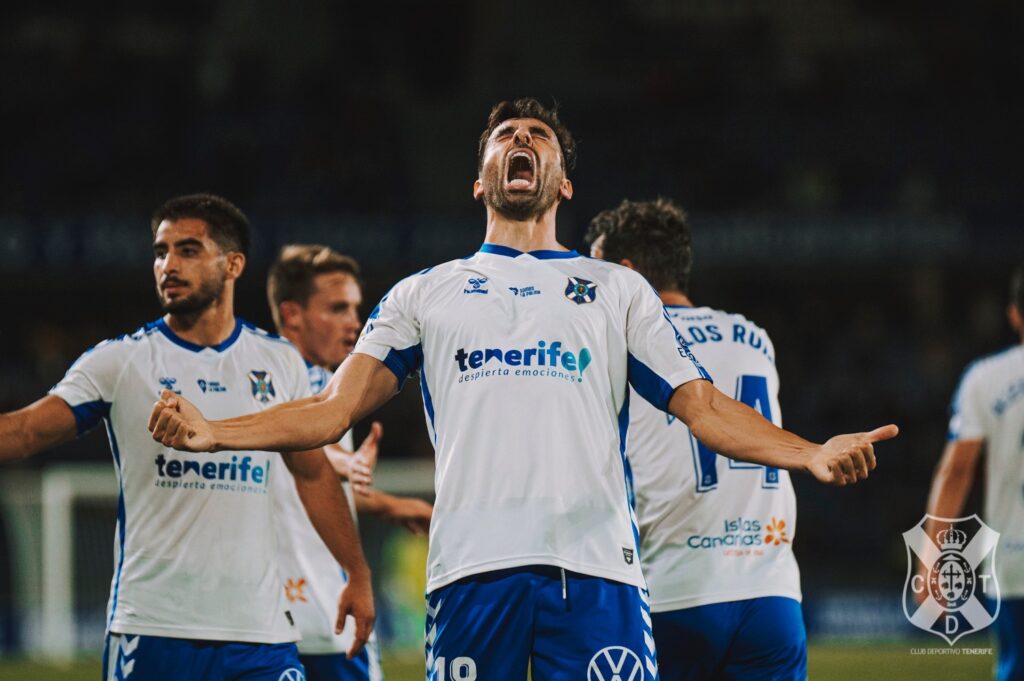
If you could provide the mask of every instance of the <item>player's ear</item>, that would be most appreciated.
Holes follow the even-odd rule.
[[[1024,315],[1020,309],[1014,304],[1012,303],[1008,305],[1007,312],[1007,316],[1010,326],[1016,333],[1021,334],[1024,330]]]
[[[284,329],[293,328],[298,325],[298,319],[301,317],[302,307],[297,301],[283,301],[279,307],[281,324]]]
[[[573,186],[571,181],[567,178],[563,178],[559,188],[559,192],[562,199],[567,200],[571,200],[573,193]]]
[[[240,277],[245,268],[246,262],[246,257],[243,253],[236,251],[229,251],[226,255],[227,264],[225,272],[228,277],[234,279]]]
[[[479,178],[473,182],[473,198],[476,200],[481,200],[484,194],[484,190],[482,182]]]
[[[630,259],[625,258],[621,260],[619,264],[631,270],[636,271],[637,269]]]

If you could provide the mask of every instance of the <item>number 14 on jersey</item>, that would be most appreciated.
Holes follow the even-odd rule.
[[[767,420],[772,421],[772,414],[767,381],[766,377],[757,375],[741,375],[737,380],[735,399],[759,412]],[[719,480],[717,466],[718,454],[696,439],[691,433],[690,438],[696,472],[696,488],[698,492],[707,492],[717,489]],[[736,470],[756,470],[762,473],[762,489],[776,489],[779,485],[779,469],[762,465],[739,462],[729,459],[729,468]]]

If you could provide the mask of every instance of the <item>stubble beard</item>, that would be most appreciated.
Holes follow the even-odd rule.
[[[500,169],[494,169],[489,175],[484,195],[484,204],[506,218],[515,221],[527,221],[539,217],[548,211],[558,198],[558,187],[545,179],[534,193],[511,192],[506,190],[501,174]]]
[[[203,281],[195,292],[183,297],[172,300],[165,299],[158,289],[158,295],[162,311],[167,314],[184,315],[197,315],[212,306],[222,295],[225,285],[225,280],[221,277],[214,279]]]

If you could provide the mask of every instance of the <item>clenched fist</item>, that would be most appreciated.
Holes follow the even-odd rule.
[[[165,389],[155,404],[148,423],[148,428],[155,440],[175,449],[184,451],[201,452],[214,451],[214,441],[210,425],[196,407],[183,397]]]

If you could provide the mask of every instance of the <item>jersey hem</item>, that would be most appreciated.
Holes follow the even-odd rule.
[[[766,597],[781,597],[790,598],[802,603],[802,594],[799,589],[795,590],[774,588],[747,591],[733,591],[688,598],[657,601],[652,598],[651,603],[651,613],[657,613],[687,609],[700,606]]]
[[[458,580],[475,575],[505,569],[535,565],[544,565],[559,568],[586,575],[605,579],[646,589],[647,587],[641,574],[626,574],[613,571],[601,566],[587,565],[559,559],[549,556],[544,555],[511,559],[506,559],[473,565],[439,576],[428,579],[425,593],[429,594]]]
[[[110,626],[110,633],[125,635],[161,636],[170,638],[249,643],[268,644],[293,643],[299,642],[299,633],[294,633],[281,636],[275,636],[260,632],[233,630],[198,630],[181,627],[115,623]]]

